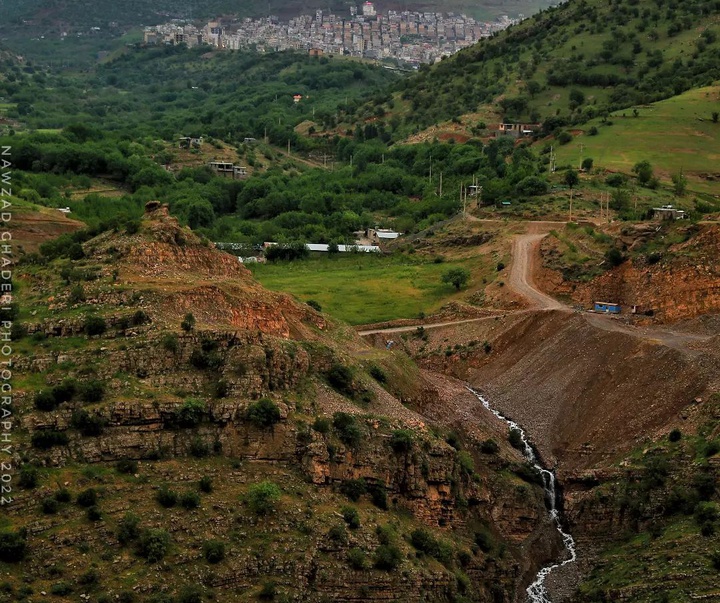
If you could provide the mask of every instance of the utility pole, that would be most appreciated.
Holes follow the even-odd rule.
[[[442,197],[443,178],[443,173],[441,171],[440,175],[439,190],[439,197]]]
[[[287,154],[290,155],[290,141],[288,138],[287,149]]]
[[[552,145],[550,148],[550,158],[549,156],[550,162],[550,173],[554,173],[556,168],[555,161],[554,147]]]
[[[579,162],[579,170],[582,170],[582,155],[584,147],[585,146],[581,143],[579,147],[580,151]]]
[[[568,222],[572,222],[572,214],[573,194],[573,187],[571,187],[570,198],[569,213],[569,217]]]

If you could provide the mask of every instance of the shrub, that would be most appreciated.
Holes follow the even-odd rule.
[[[18,483],[19,486],[26,489],[32,489],[36,487],[38,483],[38,469],[32,465],[26,464],[21,467]]]
[[[273,401],[268,398],[262,398],[259,400],[249,405],[246,414],[246,418],[258,428],[269,428],[280,421],[281,415],[279,408]]]
[[[105,386],[103,382],[99,380],[89,380],[80,384],[79,388],[79,394],[82,400],[87,403],[94,403],[99,402],[102,400],[105,393]]]
[[[471,455],[466,451],[458,451],[456,455],[456,460],[462,471],[469,475],[473,473],[475,468],[474,465],[474,461]]]
[[[97,504],[97,492],[92,488],[90,488],[85,490],[78,494],[76,501],[77,505],[84,507],[91,507]]]
[[[246,501],[250,510],[257,515],[266,515],[274,512],[281,495],[281,490],[277,485],[269,481],[264,481],[257,484],[254,484],[249,487],[246,497]]]
[[[369,374],[379,383],[383,384],[387,382],[387,376],[383,369],[377,365],[373,364],[369,370]]]
[[[60,582],[51,586],[50,590],[51,594],[58,596],[67,596],[73,592],[72,586],[65,582]]]
[[[464,268],[451,268],[441,275],[441,282],[451,284],[458,290],[462,287],[467,284],[470,278],[470,271]]]
[[[97,506],[92,506],[86,509],[86,515],[89,521],[99,521],[103,518],[100,510]]]
[[[347,446],[351,448],[357,448],[362,440],[363,433],[359,426],[355,417],[350,414],[342,412],[338,412],[333,415],[333,425],[337,432],[340,440]]]
[[[368,564],[367,557],[364,551],[360,548],[354,547],[348,551],[347,556],[347,560],[350,566],[354,569],[359,570],[363,570],[368,568]]]
[[[439,543],[427,530],[420,528],[415,530],[411,534],[411,545],[419,551],[433,557],[437,557],[439,553]]]
[[[681,439],[682,435],[681,431],[678,429],[674,429],[669,433],[668,438],[669,442],[677,442]]]
[[[139,517],[132,513],[126,513],[118,524],[117,537],[120,544],[125,545],[139,537],[139,523],[140,521]]]
[[[54,496],[56,500],[60,503],[67,503],[71,502],[72,498],[70,491],[66,488],[62,488],[56,492]]]
[[[312,300],[307,300],[306,304],[318,312],[322,312],[322,308],[320,304],[316,301],[311,299]]]
[[[53,394],[51,391],[44,390],[36,393],[34,399],[34,404],[36,409],[42,411],[52,411],[57,407],[57,403]]]
[[[56,446],[68,445],[69,439],[66,433],[53,430],[43,430],[34,432],[31,438],[31,442],[33,447],[46,450]]]
[[[182,507],[188,510],[194,509],[200,506],[200,498],[197,492],[193,491],[187,491],[182,494],[179,499],[179,502]]]
[[[313,424],[312,428],[317,432],[322,434],[326,434],[329,432],[331,425],[330,419],[323,417],[316,417]]]
[[[59,509],[59,504],[57,500],[53,497],[47,497],[42,500],[41,505],[41,509],[44,514],[55,514]]]
[[[106,422],[103,418],[98,415],[89,413],[88,411],[83,409],[73,412],[71,419],[72,426],[78,429],[84,437],[85,436],[91,437],[100,435],[103,433]]]
[[[381,545],[376,549],[374,567],[381,570],[391,571],[397,568],[400,564],[402,560],[402,553],[398,547],[394,545],[389,544],[387,545]]]
[[[485,553],[489,553],[493,548],[493,539],[491,535],[487,530],[483,529],[483,530],[476,532],[474,536],[475,543],[479,548],[479,549]]]
[[[189,585],[183,587],[178,594],[177,603],[202,603],[202,590],[200,586],[196,585]]]
[[[27,531],[23,529],[16,532],[8,532],[6,531],[0,532],[0,561],[7,563],[15,563],[20,562],[24,558],[27,551]]]
[[[352,501],[357,502],[362,495],[366,493],[367,488],[366,483],[363,479],[351,479],[349,480],[344,480],[340,485],[340,492]]]
[[[170,489],[169,489],[167,485],[162,485],[158,490],[156,495],[156,499],[158,503],[162,506],[166,508],[171,508],[175,506],[178,500],[178,496],[176,492]]]
[[[607,177],[605,181],[607,185],[618,188],[625,185],[627,181],[627,177],[622,174],[616,173],[617,174],[612,174]]]
[[[329,383],[334,389],[340,393],[351,397],[354,393],[352,371],[347,367],[336,362],[328,371],[326,375]]]
[[[485,454],[497,454],[499,451],[499,445],[493,439],[489,439],[483,441],[480,446],[481,452]]]
[[[381,485],[374,485],[370,490],[371,499],[373,504],[380,509],[384,510],[388,509],[387,494],[385,487]]]
[[[360,527],[361,523],[359,514],[356,508],[348,506],[344,506],[341,510],[342,515],[345,522],[351,530],[357,529]]]
[[[138,555],[153,563],[160,561],[166,555],[170,542],[170,537],[167,531],[160,529],[145,529],[141,534],[139,538],[137,550]]]
[[[334,525],[328,532],[328,538],[334,542],[341,544],[347,544],[347,532],[344,525]]]
[[[130,321],[132,326],[140,326],[150,321],[149,316],[142,310],[137,310],[132,316]]]
[[[192,441],[190,445],[189,451],[192,456],[196,458],[204,458],[210,454],[210,449],[207,443],[199,437],[195,437]]]
[[[77,391],[77,385],[74,379],[68,379],[64,379],[60,384],[59,384],[52,388],[52,394],[57,405],[68,402],[73,398]]]
[[[225,557],[225,545],[223,542],[216,540],[209,540],[204,543],[203,548],[204,557],[208,563],[215,564],[221,562]]]
[[[209,476],[203,476],[200,480],[198,484],[199,489],[205,493],[211,493],[213,489],[212,480]]]
[[[182,428],[188,428],[195,427],[201,423],[206,413],[206,407],[204,402],[194,399],[187,399],[180,407],[175,409],[173,416],[170,422],[173,425]]]
[[[128,459],[122,459],[116,463],[116,469],[119,473],[124,474],[135,474],[138,468],[138,464],[136,461]]]
[[[618,266],[624,262],[625,258],[620,250],[615,247],[611,247],[605,254],[605,259],[609,264],[610,266],[614,267]]]
[[[410,451],[413,443],[413,435],[411,431],[407,430],[395,430],[392,434],[390,444],[391,448],[397,453],[406,453]]]
[[[515,448],[519,450],[524,450],[524,444],[522,438],[522,434],[520,430],[512,427],[509,431],[508,439],[511,445]]]
[[[177,353],[179,346],[178,339],[177,335],[170,333],[166,333],[161,340],[161,344],[164,349],[173,353]]]
[[[85,317],[84,325],[84,329],[85,333],[89,336],[97,336],[101,335],[106,332],[107,326],[106,321],[101,317],[93,315]]]
[[[98,570],[93,568],[82,574],[78,578],[78,583],[82,585],[95,585],[99,583],[100,579],[100,574]]]
[[[520,478],[528,483],[543,486],[544,484],[542,475],[536,467],[526,462],[525,464],[519,465],[513,468],[513,472]]]
[[[192,331],[196,323],[195,318],[192,313],[187,313],[181,323],[181,328],[186,332]]]
[[[505,265],[503,262],[499,262],[496,267],[496,271],[500,272],[501,271],[505,269]]]

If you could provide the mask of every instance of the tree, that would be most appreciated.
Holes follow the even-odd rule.
[[[593,165],[594,162],[592,158],[585,158],[582,162],[581,166],[584,171],[588,172],[592,169]]]
[[[578,173],[574,170],[570,169],[566,171],[564,179],[566,184],[572,189],[578,184],[579,180]]]
[[[714,111],[711,116],[712,118],[712,122],[714,123],[718,123],[718,121],[720,118],[720,112]]]
[[[674,192],[676,196],[684,196],[687,186],[687,179],[682,172],[672,175],[672,179]]]
[[[263,398],[249,405],[246,415],[249,421],[259,428],[268,428],[280,421],[281,415],[279,408],[273,401],[268,398]]]
[[[196,321],[192,313],[187,313],[184,318],[181,324],[182,329],[187,332],[191,331],[194,327]]]
[[[654,171],[652,165],[646,160],[645,160],[635,164],[635,165],[632,169],[632,173],[636,174],[638,181],[641,185],[648,185],[652,180],[654,175]]]
[[[277,503],[281,495],[281,490],[277,485],[269,481],[264,481],[257,484],[254,484],[249,487],[246,497],[247,504],[251,511],[257,515],[266,515],[274,511]]]
[[[441,279],[443,283],[452,284],[458,290],[465,285],[466,285],[470,277],[470,272],[464,268],[453,268],[443,273]]]

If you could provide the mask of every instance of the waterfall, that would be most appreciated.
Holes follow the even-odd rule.
[[[498,411],[490,407],[489,402],[479,393],[468,387],[467,389],[472,393],[482,402],[483,406],[498,418],[507,423],[510,429],[518,430],[523,447],[522,451],[527,461],[533,465],[535,469],[539,471],[543,480],[546,499],[548,503],[550,519],[555,525],[558,532],[561,536],[569,557],[561,562],[544,567],[539,571],[535,580],[526,590],[528,603],[552,603],[544,584],[546,578],[553,570],[575,561],[577,557],[575,542],[571,535],[563,530],[560,520],[560,516],[557,506],[557,494],[554,474],[540,465],[534,451],[528,442],[525,432],[518,424],[504,416]]]

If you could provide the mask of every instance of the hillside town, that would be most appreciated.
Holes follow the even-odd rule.
[[[345,55],[379,60],[390,59],[416,66],[422,63],[433,63],[517,22],[504,15],[494,22],[481,22],[463,14],[407,11],[389,11],[385,14],[379,14],[372,2],[366,2],[359,8],[351,7],[349,16],[341,16],[319,10],[313,15],[302,15],[283,23],[275,16],[259,19],[244,19],[240,21],[219,20],[207,23],[204,27],[176,20],[169,23],[145,28],[144,44],[184,44],[190,47],[206,45],[233,50],[253,48],[261,52],[291,50],[306,51],[313,55]]]

